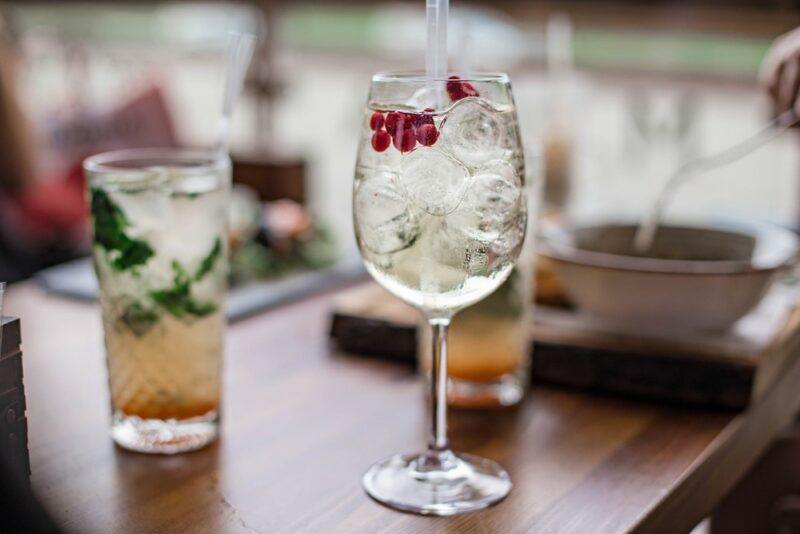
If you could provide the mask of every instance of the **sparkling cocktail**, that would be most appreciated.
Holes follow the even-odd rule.
[[[357,242],[368,271],[385,289],[424,312],[432,328],[432,436],[426,453],[394,456],[373,466],[364,477],[365,488],[372,497],[392,507],[425,514],[446,515],[485,507],[505,497],[512,484],[502,467],[489,460],[450,452],[446,435],[446,334],[452,315],[488,296],[507,279],[519,255],[527,224],[523,155],[510,83],[506,75],[486,75],[435,80],[416,75],[378,75],[373,78],[368,105],[365,112],[354,183],[353,210]]]

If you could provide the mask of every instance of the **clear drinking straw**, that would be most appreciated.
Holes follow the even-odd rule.
[[[444,94],[445,84],[441,81],[447,77],[447,24],[449,5],[449,0],[426,0],[427,34],[426,61],[426,75],[428,88],[435,97],[436,111],[444,109]],[[429,318],[429,327],[432,339],[439,339],[438,347],[434,348],[431,354],[432,367],[430,380],[431,420],[431,439],[428,450],[445,450],[447,446],[447,362],[446,337],[434,338],[435,328],[441,333],[444,327],[440,326],[434,327]],[[439,284],[432,278],[428,269],[423,268],[420,272],[421,286],[436,288]]]
[[[573,35],[573,29],[572,22],[568,14],[562,13],[557,13],[549,16],[546,27],[546,54],[548,71],[552,74],[564,76],[571,73],[574,66]]]
[[[218,126],[216,150],[220,154],[227,153],[230,135],[230,126],[234,105],[243,88],[244,81],[255,47],[256,37],[248,33],[232,34],[228,50],[227,64],[222,108]]]
[[[447,78],[447,26],[449,6],[449,0],[426,0],[427,34],[426,61],[426,74],[431,90],[436,96],[436,108],[440,110],[443,106],[443,84],[433,81]]]

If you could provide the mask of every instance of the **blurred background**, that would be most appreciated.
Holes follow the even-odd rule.
[[[307,268],[332,263],[332,248],[340,258],[355,254],[350,217],[350,191],[361,116],[371,73],[424,68],[425,16],[423,1],[256,1],[250,2],[0,2],[0,279],[14,281],[88,252],[86,211],[80,162],[88,155],[113,148],[151,146],[212,146],[221,105],[226,47],[230,31],[254,32],[260,39],[244,92],[234,114],[231,149],[235,180],[250,187],[238,191],[234,209],[247,213],[256,201],[268,202],[256,224],[273,236],[238,261],[242,278],[268,277],[283,272],[270,254],[277,234],[301,235],[308,226],[316,227],[315,250],[305,250],[292,261]],[[512,77],[525,142],[543,147],[547,166],[546,212],[573,219],[629,219],[641,216],[678,162],[725,147],[757,131],[772,119],[772,109],[757,83],[758,66],[774,37],[800,25],[800,2],[790,0],[690,1],[520,1],[472,2],[451,0],[450,69],[508,71]],[[728,167],[709,173],[682,188],[667,214],[668,219],[747,217],[795,227],[800,219],[800,147],[793,131]]]

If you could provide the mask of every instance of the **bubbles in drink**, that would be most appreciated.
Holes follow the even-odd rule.
[[[490,254],[497,258],[504,258],[515,257],[522,246],[525,236],[525,227],[527,220],[526,214],[518,214],[495,240],[489,245]]]
[[[446,144],[447,149],[456,159],[471,167],[477,167],[489,161],[503,157],[507,141],[508,128],[499,111],[487,100],[477,97],[468,97],[460,100],[453,105],[448,112],[441,128],[441,134]]]
[[[411,245],[419,235],[419,222],[413,213],[407,200],[400,190],[397,181],[397,175],[388,171],[377,171],[362,179],[355,192],[354,209],[356,214],[359,237],[364,246],[376,254],[386,254],[399,251]]]
[[[400,167],[400,182],[412,202],[421,209],[430,214],[439,216],[448,214],[456,209],[460,203],[466,189],[469,177],[469,171],[463,164],[436,148],[428,147],[420,147],[403,158]]]

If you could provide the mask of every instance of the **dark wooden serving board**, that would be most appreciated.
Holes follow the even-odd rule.
[[[774,287],[757,308],[726,333],[693,333],[659,330],[646,330],[603,324],[577,311],[537,306],[531,326],[532,381],[658,401],[730,409],[741,409],[767,389],[800,347],[800,313],[795,306],[799,289],[780,284]],[[366,284],[348,291],[337,301],[332,314],[331,337],[340,348],[348,352],[415,364],[418,313],[374,284]]]

